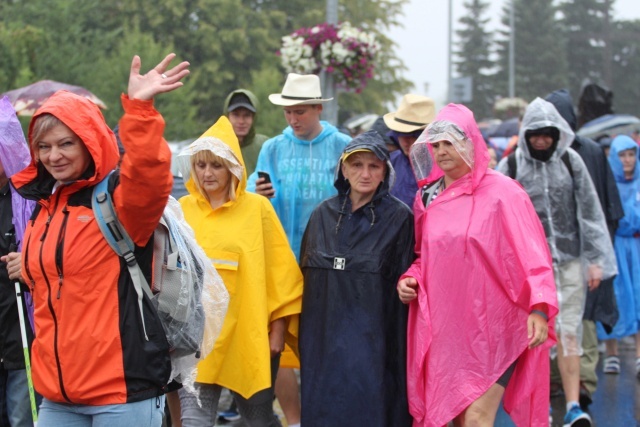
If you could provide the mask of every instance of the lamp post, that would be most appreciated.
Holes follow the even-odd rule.
[[[510,13],[509,19],[510,27],[509,52],[509,97],[511,98],[515,97],[515,15],[514,11],[515,7],[515,0],[511,0]]]
[[[320,74],[322,89],[322,94],[324,98],[333,98],[333,100],[324,104],[323,113],[322,112],[323,119],[334,125],[337,125],[338,119],[338,107],[336,86],[332,74],[322,70]],[[327,23],[337,25],[338,21],[338,0],[326,0],[326,17]]]
[[[453,98],[453,93],[452,70],[452,63],[453,59],[452,44],[453,31],[452,0],[449,0],[448,5],[448,85],[447,102],[451,102]]]

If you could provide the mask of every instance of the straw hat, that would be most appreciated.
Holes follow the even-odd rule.
[[[402,133],[411,133],[418,130],[423,129],[435,119],[435,106],[434,101],[430,98],[413,94],[405,94],[402,99],[400,106],[397,112],[388,113],[383,117],[385,123],[391,130]]]
[[[320,80],[318,76],[313,74],[307,75],[302,75],[289,72],[281,94],[273,94],[269,95],[269,100],[272,104],[283,106],[306,105],[318,104],[330,101],[334,98],[322,99]]]

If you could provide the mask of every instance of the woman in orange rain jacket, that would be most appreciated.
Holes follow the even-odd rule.
[[[29,129],[32,163],[12,178],[12,183],[23,197],[38,201],[38,206],[26,229],[20,271],[15,270],[20,254],[14,253],[7,257],[12,278],[22,277],[34,298],[36,338],[32,347],[34,387],[43,397],[38,424],[42,427],[69,425],[160,426],[164,404],[164,392],[170,372],[168,345],[161,323],[148,298],[144,297],[142,311],[138,306],[136,293],[126,265],[110,247],[94,219],[91,203],[92,188],[116,167],[119,157],[116,140],[97,107],[86,99],[65,91],[59,91],[46,101],[33,117]],[[181,79],[189,73],[186,62],[167,68],[175,55],[170,54],[144,76],[140,74],[141,61],[137,56],[133,58],[127,94],[122,96],[124,115],[120,122],[120,135],[126,150],[119,172],[110,183],[118,217],[136,245],[136,256],[145,274],[150,274],[153,245],[152,234],[161,216],[171,189],[170,150],[163,138],[164,120],[153,107],[153,96],[182,87]]]

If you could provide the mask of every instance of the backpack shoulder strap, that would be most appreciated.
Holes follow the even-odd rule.
[[[514,151],[508,155],[507,162],[509,169],[509,177],[513,179],[516,179],[517,173],[517,165],[516,152]]]
[[[567,168],[569,172],[572,179],[574,178],[574,174],[572,166],[570,160],[568,151],[566,151],[562,154],[561,158],[563,162]]]
[[[148,341],[144,319],[142,304],[143,292],[151,299],[153,296],[148,283],[141,270],[134,255],[135,245],[120,222],[116,214],[111,195],[109,191],[109,179],[114,172],[113,170],[93,188],[92,197],[92,207],[95,219],[103,235],[110,246],[118,256],[124,259],[133,282],[134,287],[138,296],[138,304],[140,312],[146,340]]]

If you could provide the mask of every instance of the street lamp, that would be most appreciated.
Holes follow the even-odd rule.
[[[320,76],[322,84],[322,93],[324,98],[333,98],[333,100],[325,104],[324,106],[322,115],[325,120],[332,124],[337,125],[338,119],[338,110],[337,95],[334,80],[332,74],[322,70]],[[338,21],[338,0],[326,0],[326,17],[327,23],[337,25]]]

